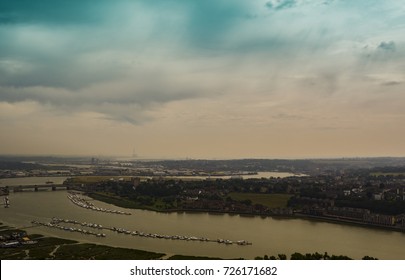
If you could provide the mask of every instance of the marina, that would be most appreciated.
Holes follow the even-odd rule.
[[[131,213],[118,210],[114,210],[98,207],[95,206],[95,205],[84,198],[80,196],[80,194],[72,192],[68,192],[67,196],[70,201],[76,205],[83,208],[101,212],[108,213],[126,215],[131,215]]]
[[[72,227],[68,227],[60,225],[53,220],[52,221],[47,223],[36,221],[34,221],[30,222],[35,225],[48,227],[51,228],[73,232],[78,232],[84,234],[93,235],[99,237],[105,237],[107,236],[103,233],[99,233],[88,230],[85,230],[80,228]]]
[[[228,239],[219,238],[213,239],[208,238],[204,237],[188,236],[184,235],[172,235],[153,233],[149,233],[137,230],[133,231],[120,227],[115,227],[103,226],[100,224],[84,222],[80,222],[75,220],[65,219],[53,217],[50,222],[46,222],[32,221],[31,223],[38,226],[43,226],[51,228],[73,232],[78,232],[84,234],[93,235],[99,237],[106,237],[106,233],[95,232],[81,228],[77,227],[71,227],[63,225],[65,224],[70,224],[93,229],[102,230],[102,229],[107,230],[121,234],[143,237],[148,238],[153,238],[170,240],[189,241],[216,242],[222,244],[230,245],[234,244],[243,246],[244,245],[252,245],[252,243],[245,240],[232,241]]]

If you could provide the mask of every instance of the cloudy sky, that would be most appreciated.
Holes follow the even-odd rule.
[[[402,1],[391,0],[116,0],[0,0],[0,154],[40,154],[106,156],[110,155],[131,156],[135,153],[142,158],[285,158],[363,156],[405,156],[405,6]]]

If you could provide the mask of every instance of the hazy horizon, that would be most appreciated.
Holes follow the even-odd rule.
[[[303,158],[295,157],[286,157],[280,158],[251,157],[229,158],[222,158],[216,157],[208,158],[177,157],[158,157],[154,158],[142,157],[137,157],[121,155],[112,155],[108,156],[98,155],[71,155],[49,154],[0,154],[0,158],[47,158],[64,159],[62,158],[71,159],[84,159],[88,160],[92,158],[103,160],[126,161],[179,161],[194,160],[198,161],[200,160],[215,161],[250,160],[317,160],[367,160],[390,159],[405,159],[405,157],[401,156],[397,156],[393,157],[389,156],[376,156],[364,157],[360,156],[344,157],[301,157]]]
[[[310,158],[402,157],[405,153],[405,112],[403,108],[405,101],[405,7],[400,1],[294,0],[158,0],[76,1],[54,0],[25,1],[21,0],[3,0],[0,4],[0,154],[119,157],[158,158],[191,158],[214,159],[275,158],[297,159]]]

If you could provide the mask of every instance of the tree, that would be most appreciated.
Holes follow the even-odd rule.
[[[284,254],[278,254],[278,259],[281,260],[287,260],[287,256]]]
[[[296,252],[292,254],[290,259],[293,260],[305,260],[305,256],[303,254]]]
[[[248,199],[244,200],[240,202],[248,206],[252,205],[252,201]]]
[[[378,260],[378,258],[376,258],[368,256],[365,256],[361,259],[364,260]]]

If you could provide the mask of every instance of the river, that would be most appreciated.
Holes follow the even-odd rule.
[[[165,176],[168,178],[178,179],[191,180],[200,180],[213,179],[211,180],[220,179],[225,179],[223,180],[234,178],[252,179],[271,178],[269,177],[279,178],[283,178],[295,176],[308,176],[304,174],[296,174],[285,172],[258,172],[255,174],[248,174],[238,175],[230,176],[232,175],[214,176]]]
[[[6,178],[0,179],[0,187],[13,186],[18,186],[37,185],[46,185],[47,183],[52,182],[52,185],[61,185],[68,178],[66,177],[61,177],[57,176],[59,177],[24,177],[10,178]]]
[[[56,176],[52,177],[24,177],[8,178],[4,178],[0,179],[0,187],[11,186],[16,186],[39,185],[45,185],[49,182],[52,182],[53,185],[61,185],[68,178],[63,176]],[[255,179],[275,177],[275,178],[279,177],[282,178],[294,176],[307,176],[303,174],[296,174],[284,172],[257,172],[257,174],[241,175],[242,179]],[[200,180],[204,180],[210,177],[206,176],[167,176],[167,178],[179,179]],[[229,179],[234,176],[212,176],[211,179]],[[104,177],[109,178],[109,175]],[[147,178],[153,178],[151,177],[144,177]]]
[[[132,231],[136,230],[151,233],[205,237],[212,239],[222,238],[233,240],[247,240],[254,244],[245,246],[219,244],[215,242],[185,241],[148,238],[121,234],[104,229],[98,232],[108,235],[103,238],[46,227],[27,228],[28,233],[36,233],[81,241],[173,254],[194,255],[227,258],[243,258],[252,259],[257,256],[270,255],[276,255],[282,253],[289,255],[295,252],[307,253],[317,251],[321,253],[326,251],[330,254],[341,255],[347,255],[353,258],[361,258],[366,255],[372,256],[381,259],[405,259],[405,237],[404,233],[332,223],[294,219],[285,219],[254,217],[248,217],[237,215],[197,213],[161,213],[143,210],[130,210],[121,208],[98,201],[92,201],[96,206],[111,209],[115,209],[129,212],[133,215],[121,215],[99,212],[79,207],[72,203],[67,197],[67,191],[54,191],[12,193],[9,195],[11,208],[0,208],[0,220],[7,225],[22,228],[30,226],[32,219],[48,223],[52,217],[56,217],[100,224],[104,226],[125,228]]]

